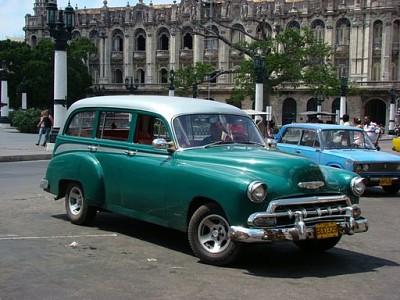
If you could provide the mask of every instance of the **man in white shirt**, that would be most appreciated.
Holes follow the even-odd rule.
[[[376,147],[378,144],[378,142],[381,135],[381,129],[376,123],[372,122],[370,116],[368,116],[368,115],[364,117],[364,130],[370,138]]]

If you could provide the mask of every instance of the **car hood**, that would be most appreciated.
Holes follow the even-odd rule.
[[[396,162],[400,163],[400,157],[397,155],[381,151],[374,150],[360,149],[333,149],[331,150],[323,150],[324,153],[334,156],[341,157],[345,159],[350,159],[354,161],[361,162],[380,162],[378,163],[387,162]]]
[[[285,153],[275,150],[269,150],[258,147],[222,146],[203,149],[194,149],[183,151],[179,154],[179,163],[198,167],[195,168],[197,173],[202,173],[206,176],[212,176],[234,180],[234,178],[247,178],[246,181],[259,180],[265,182],[268,186],[273,188],[278,194],[293,194],[312,193],[312,191],[306,191],[298,187],[298,182],[319,181],[326,182],[325,176],[318,164],[306,158],[295,155]],[[329,187],[327,185],[324,189]]]

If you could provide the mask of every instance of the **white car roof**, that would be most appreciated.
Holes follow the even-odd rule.
[[[206,100],[198,98],[177,97],[165,96],[131,95],[117,95],[115,96],[106,96],[86,98],[73,103],[68,110],[67,116],[77,109],[91,107],[118,108],[140,110],[142,111],[153,112],[163,116],[166,120],[171,121],[174,116],[185,114],[201,114],[205,113],[210,114],[216,113],[242,115],[247,116],[245,112],[234,106],[216,101]]]

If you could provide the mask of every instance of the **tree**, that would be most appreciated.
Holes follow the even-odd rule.
[[[244,94],[250,97],[254,97],[254,88],[255,84],[254,75],[254,63],[253,58],[256,53],[260,53],[265,62],[266,67],[264,71],[264,86],[266,99],[265,104],[269,104],[269,95],[275,88],[284,83],[288,83],[295,87],[302,85],[306,85],[312,92],[319,91],[327,95],[336,94],[340,85],[334,66],[328,61],[334,49],[326,43],[320,41],[315,38],[311,29],[305,28],[302,33],[293,29],[287,29],[277,34],[273,37],[269,36],[267,30],[264,20],[259,21],[258,32],[257,36],[252,35],[238,27],[227,26],[214,20],[220,26],[234,31],[238,31],[242,34],[250,38],[251,42],[234,43],[218,32],[214,31],[210,26],[203,26],[199,25],[200,30],[195,31],[195,34],[201,35],[207,38],[216,38],[233,48],[246,55],[248,59],[240,61],[238,70],[230,70],[236,73],[234,93]]]
[[[198,85],[207,82],[207,77],[215,68],[211,65],[198,62],[194,65],[190,64],[180,69],[175,72],[175,91],[177,95],[182,96],[192,96],[197,95],[197,91]]]

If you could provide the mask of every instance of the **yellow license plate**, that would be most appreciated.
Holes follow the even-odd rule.
[[[329,223],[324,223],[316,224],[315,227],[316,238],[318,239],[322,239],[336,237],[339,235],[337,224],[334,222],[327,222]]]
[[[392,185],[392,178],[380,178],[379,183],[380,186],[387,186]]]

